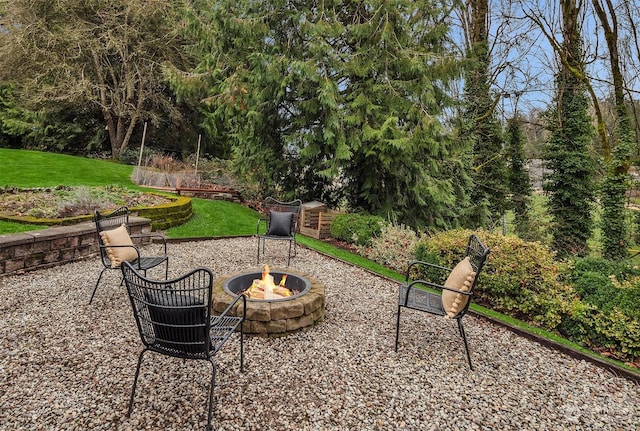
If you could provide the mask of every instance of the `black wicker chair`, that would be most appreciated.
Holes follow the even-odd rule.
[[[121,255],[128,255],[128,259],[138,271],[142,271],[146,275],[147,270],[165,263],[165,280],[168,275],[168,260],[166,240],[161,234],[139,234],[131,235],[129,225],[129,211],[127,207],[121,207],[110,213],[106,214],[100,213],[97,209],[94,213],[94,218],[103,268],[94,287],[89,303],[91,304],[104,272],[109,269],[120,269]],[[156,256],[142,256],[139,249],[131,240],[142,241],[154,241],[159,243],[163,250],[163,254]],[[107,244],[104,239],[110,237],[109,232],[118,232],[120,237],[124,239],[123,244],[111,243]]]
[[[464,258],[454,269],[444,267],[421,261],[414,261],[409,264],[406,272],[405,283],[400,286],[399,291],[396,327],[395,349],[397,353],[400,327],[400,316],[402,307],[448,317],[457,321],[459,332],[463,340],[469,365],[472,371],[473,367],[462,320],[468,310],[473,292],[489,253],[489,248],[485,247],[476,235],[471,235],[468,241]],[[421,278],[428,278],[435,281],[427,281]],[[415,274],[419,279],[411,280]],[[435,289],[436,293],[431,292],[428,288]],[[444,283],[442,282],[448,274],[448,277]]]
[[[258,221],[257,230],[258,243],[257,258],[257,263],[260,264],[260,253],[265,254],[265,244],[267,240],[289,241],[287,264],[289,267],[291,257],[296,255],[296,243],[295,239],[302,203],[300,199],[284,202],[269,197],[264,200],[263,207],[265,216]]]
[[[124,262],[121,267],[136,322],[144,348],[139,355],[127,416],[131,415],[143,355],[148,351],[183,359],[207,360],[212,366],[212,371],[209,394],[207,424],[207,430],[211,429],[212,408],[215,382],[216,365],[214,357],[234,332],[239,332],[240,367],[243,371],[243,325],[246,315],[246,297],[240,294],[219,316],[211,315],[213,275],[209,269],[197,268],[180,277],[170,280],[151,280],[142,275],[129,262]]]

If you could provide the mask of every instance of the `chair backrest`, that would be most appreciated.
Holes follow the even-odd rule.
[[[97,210],[93,211],[93,220],[96,225],[96,233],[98,236],[98,243],[100,246],[100,258],[102,259],[102,263],[105,267],[110,268],[111,264],[105,243],[102,239],[100,232],[108,230],[116,229],[124,224],[128,233],[132,233],[129,230],[129,208],[125,207],[121,207],[107,214],[102,213]]]
[[[282,214],[292,213],[287,234],[272,234],[278,236],[293,236],[298,228],[298,223],[300,215],[302,202],[299,198],[291,201],[280,201],[271,197],[269,197],[264,200],[263,206],[267,222],[267,232],[273,232],[275,230],[280,232],[283,230],[274,225],[280,222],[279,217]]]
[[[102,231],[106,231],[118,228],[123,224],[125,225],[128,233],[130,233],[129,222],[129,212],[128,208],[123,206],[107,214],[101,213],[97,210],[94,211],[94,219],[102,262],[105,267],[111,267],[111,262],[108,256],[106,247],[100,234]]]
[[[473,292],[485,263],[490,250],[481,241],[474,233],[469,237],[465,253],[465,256],[468,256],[471,264],[476,273],[476,276],[470,289],[471,292]]]
[[[213,274],[208,268],[197,268],[177,278],[170,280],[154,280],[147,278],[138,272],[127,262],[123,262],[121,267],[136,322],[142,342],[148,349],[171,356],[191,359],[206,358],[210,356],[211,342],[209,335],[210,329],[211,305]]]
[[[465,257],[469,257],[469,262],[475,273],[471,286],[468,288],[468,292],[473,293],[477,284],[489,253],[489,248],[485,246],[474,233],[469,237],[465,251]],[[471,296],[467,296],[459,299],[459,304],[453,308],[458,311],[453,312],[446,304],[449,301],[455,302],[456,293],[444,290],[442,293],[443,306],[447,312],[451,311],[457,319],[461,319],[468,311],[471,301]],[[452,274],[457,270],[454,267]],[[447,301],[446,297],[450,298]],[[462,296],[458,294],[457,296]]]
[[[94,221],[96,225],[97,232],[100,233],[101,231],[115,229],[125,223],[128,231],[129,227],[129,211],[127,207],[121,207],[107,214],[101,213],[97,210],[94,211]]]

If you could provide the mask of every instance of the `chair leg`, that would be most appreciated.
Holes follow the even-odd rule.
[[[396,324],[396,328],[395,347],[395,352],[397,352],[398,348],[399,335],[400,317],[401,307],[402,306],[398,305],[397,315]]]
[[[211,431],[212,429],[211,425],[212,413],[212,407],[214,399],[214,394],[215,378],[216,368],[215,364],[211,358],[210,362],[212,366],[212,375],[210,385],[208,409],[207,423],[206,430]]]
[[[261,240],[258,236],[258,240],[257,257],[257,263],[259,266],[260,260],[260,246]]]
[[[290,264],[291,255],[292,247],[292,241],[289,241],[288,258],[287,262],[287,266],[291,265]]]
[[[133,403],[137,386],[137,383],[141,366],[142,359],[144,354],[147,350],[148,349],[143,349],[139,355],[133,386],[130,399],[128,408],[127,417],[130,417],[133,407]]]
[[[97,290],[102,277],[107,268],[103,268],[101,272],[94,288],[92,294],[90,298],[89,305],[91,305],[92,301]]]
[[[241,372],[243,372],[243,368],[244,356],[243,347],[244,335],[243,324],[241,324],[240,327],[240,368]]]
[[[463,319],[457,319],[458,325],[459,330],[463,340],[467,357],[470,368],[473,372],[473,367],[471,359],[465,332],[463,327],[462,320]]]

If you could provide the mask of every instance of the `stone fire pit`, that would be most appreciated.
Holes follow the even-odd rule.
[[[308,275],[289,270],[282,270],[274,269],[270,272],[279,280],[282,274],[288,274],[287,287],[291,283],[291,288],[300,292],[292,297],[273,300],[253,299],[247,299],[246,320],[243,327],[245,333],[269,336],[282,336],[302,329],[311,327],[323,320],[325,305],[325,290],[323,284]],[[252,279],[261,279],[262,269],[255,269],[220,277],[214,282],[214,286],[212,310],[214,314],[222,312],[235,298],[235,293],[229,289],[229,284],[234,285],[238,284],[250,286]]]

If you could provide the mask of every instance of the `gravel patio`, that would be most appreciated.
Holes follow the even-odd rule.
[[[640,386],[596,366],[545,347],[480,318],[465,316],[465,326],[476,371],[470,373],[455,321],[404,310],[399,352],[394,351],[397,284],[299,246],[290,268],[312,275],[326,286],[326,312],[324,321],[310,330],[275,339],[247,336],[245,340],[245,373],[239,371],[236,340],[231,340],[217,357],[218,368],[213,425],[220,430],[640,430]],[[203,430],[206,423],[206,403],[210,366],[205,362],[185,362],[150,353],[145,356],[132,417],[125,416],[138,354],[141,346],[128,300],[115,271],[107,271],[92,305],[87,303],[101,267],[97,258],[0,279],[0,430]],[[169,244],[171,275],[177,275],[197,266],[208,266],[217,276],[255,267],[256,238],[236,238]],[[286,263],[286,253],[270,241],[265,262],[277,268]]]

